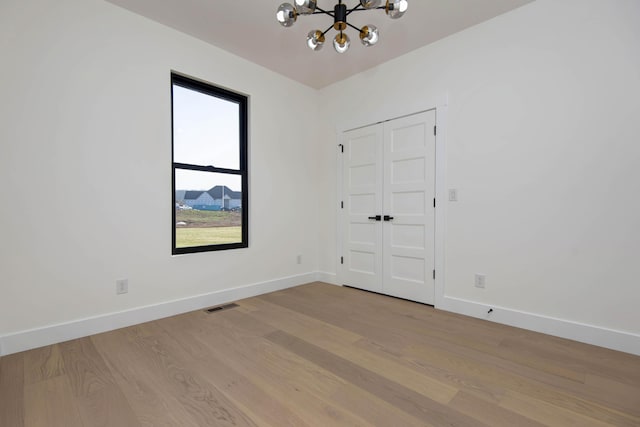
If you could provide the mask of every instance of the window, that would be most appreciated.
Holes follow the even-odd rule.
[[[176,74],[172,74],[172,161],[173,225],[172,254],[179,254],[248,247],[248,227],[247,116],[247,97],[236,93]]]

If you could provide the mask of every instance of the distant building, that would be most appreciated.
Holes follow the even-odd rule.
[[[189,206],[197,210],[220,211],[218,210],[242,209],[242,193],[234,191],[225,186],[216,186],[207,191],[176,190],[176,203]]]

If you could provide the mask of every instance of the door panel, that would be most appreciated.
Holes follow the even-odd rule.
[[[432,272],[434,268],[434,229],[435,219],[433,206],[435,183],[435,138],[433,131],[435,124],[435,110],[387,122],[384,127],[384,182],[383,186],[384,214],[392,216],[393,220],[385,222],[383,229],[383,293],[429,304],[434,304],[434,282]]]
[[[425,195],[424,191],[400,191],[398,190],[392,194],[391,206],[392,206],[391,210],[399,215],[424,215],[426,203],[425,202]]]
[[[382,292],[382,223],[368,218],[382,214],[382,141],[383,132],[382,125],[373,126],[344,133],[341,142],[344,148],[343,161],[343,197],[344,201],[343,216],[343,271],[345,284],[376,292]]]
[[[393,159],[391,164],[390,183],[396,184],[411,183],[424,183],[426,170],[425,162],[424,158],[410,158]],[[414,156],[418,156],[423,155],[423,153],[415,153]]]
[[[391,230],[391,247],[413,249],[425,249],[425,227],[421,225],[408,225],[394,224]]]

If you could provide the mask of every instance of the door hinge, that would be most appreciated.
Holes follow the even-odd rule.
[[[433,206],[435,209],[436,205],[436,198],[434,198],[433,201]]]
[[[344,264],[344,259],[341,255],[340,260],[341,264]]]
[[[437,126],[434,126],[434,136],[438,135],[437,134]]]
[[[344,209],[344,201],[341,201],[341,209]]]
[[[437,271],[433,270],[433,277],[434,281],[436,277],[436,272]]]
[[[344,152],[344,145],[342,144],[337,145],[339,146],[342,153]]]

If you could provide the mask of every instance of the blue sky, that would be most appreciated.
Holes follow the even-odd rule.
[[[239,108],[238,104],[224,100],[189,89],[173,85],[174,162],[195,164],[233,169],[239,169]],[[236,192],[241,190],[241,177],[224,174],[213,174],[204,172],[177,170],[176,175],[176,190],[207,190],[216,185],[225,185]]]

